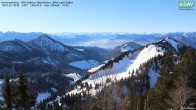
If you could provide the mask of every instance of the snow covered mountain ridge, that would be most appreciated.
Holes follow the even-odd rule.
[[[133,59],[138,55],[138,51],[141,51],[143,49],[142,53],[143,51],[144,55],[142,55],[147,57],[145,58],[146,57],[142,58],[138,58],[141,59],[145,59],[147,60],[154,56],[156,56],[158,52],[159,53],[164,54],[165,52],[165,50],[170,51],[176,52],[181,50],[184,46],[185,47],[187,46],[181,42],[169,37],[168,37],[164,39],[156,42],[155,43],[151,43],[145,46],[140,47],[133,50],[130,50],[125,52],[119,56],[113,59],[109,60],[106,64],[102,64],[99,66],[91,69],[88,71],[91,73],[95,72],[101,69],[102,66],[102,68],[107,67],[105,66],[112,62],[117,62],[120,60],[116,60],[120,57],[125,57],[125,55],[133,54],[131,58]],[[149,52],[151,52],[152,50],[154,54],[149,54]],[[150,58],[146,59],[148,57],[151,56]],[[97,67],[101,67],[100,68],[99,68]]]
[[[111,56],[114,58],[118,56],[123,52],[127,51],[131,51],[137,48],[141,47],[142,46],[134,42],[128,42],[120,46],[118,46],[111,50],[109,54]]]
[[[138,68],[139,69],[140,66],[145,63],[149,60],[153,58],[158,56],[162,56],[166,53],[171,52],[174,54],[176,54],[176,52],[182,51],[188,47],[181,42],[169,37],[167,38],[166,38],[157,42],[146,45],[133,50],[127,51],[123,53],[119,56],[110,60],[107,62],[89,70],[88,69],[89,74],[80,82],[84,84],[87,83],[90,85],[92,85],[93,88],[95,88],[95,85],[98,84],[102,83],[103,84],[107,83],[107,79],[109,78],[114,81],[115,80],[121,80],[119,79],[130,77],[132,72],[133,72],[135,76],[135,72]],[[149,74],[151,81],[150,80],[151,86],[152,87],[153,87],[159,75],[159,71],[152,68],[149,68]],[[79,93],[84,90],[81,90],[79,86],[78,88],[68,92],[68,94],[72,94]],[[92,95],[95,95],[96,92],[95,89],[92,89],[91,92]]]

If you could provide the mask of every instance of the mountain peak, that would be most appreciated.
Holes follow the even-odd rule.
[[[44,34],[38,37],[38,38],[31,41],[29,42],[33,45],[35,45],[39,47],[45,51],[45,52],[50,53],[55,51],[58,52],[62,52],[70,50],[66,47],[68,46],[66,46],[60,42],[57,41],[50,37],[46,34]]]
[[[56,41],[50,37],[46,34],[44,34],[37,38],[38,39],[45,40]]]
[[[179,51],[180,48],[183,47],[184,44],[181,42],[173,38],[169,37],[165,38],[164,40],[170,44],[171,44],[172,47],[177,51]]]
[[[169,40],[167,39],[172,40],[176,42],[177,40],[171,37],[166,37],[165,40]]]

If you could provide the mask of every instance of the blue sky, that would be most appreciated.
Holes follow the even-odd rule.
[[[178,4],[179,0],[69,0],[74,2],[69,7],[53,8],[49,8],[45,7],[39,8],[30,7],[26,8],[7,8],[0,6],[0,31],[4,32],[8,31],[27,32],[44,32],[48,33],[65,32],[127,32],[136,33],[145,32],[149,33],[154,32],[185,32],[196,31],[196,10],[178,10]],[[6,1],[2,0],[0,1]],[[57,1],[63,1],[59,0]]]

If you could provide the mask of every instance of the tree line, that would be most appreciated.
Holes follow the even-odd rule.
[[[4,100],[1,103],[1,109],[10,110],[16,109],[17,110],[30,110],[34,105],[35,107],[37,95],[33,93],[30,92],[30,86],[28,80],[28,79],[25,74],[22,71],[18,73],[15,79],[10,79],[10,77],[9,73],[5,74],[4,77],[4,81],[2,85],[1,94]]]

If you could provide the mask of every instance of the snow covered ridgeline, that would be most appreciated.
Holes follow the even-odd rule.
[[[174,39],[170,38],[166,38],[166,41],[170,44],[171,44],[173,48],[177,51],[179,51],[179,47],[180,48],[184,45],[180,42],[179,42]]]
[[[138,44],[133,42],[129,42],[125,44],[120,47],[120,50],[123,52],[133,50],[142,46]]]
[[[154,57],[159,55],[163,55],[165,51],[165,50],[158,46],[154,45],[150,45],[144,48],[139,52],[140,51],[135,51],[134,53],[130,53],[129,55],[124,57],[123,59],[117,62],[115,62],[113,63],[113,67],[111,69],[101,70],[100,70],[94,74],[99,74],[99,76],[105,76],[105,73],[107,73],[107,71],[113,71],[113,72],[117,79],[126,78],[124,77],[129,77],[129,74],[128,73],[139,68],[141,64],[145,63],[146,62],[150,59]],[[91,75],[89,79],[91,78],[91,80],[93,75]]]
[[[166,50],[162,50],[162,48],[158,46],[154,45],[150,45],[144,48],[140,51],[136,51],[133,53],[131,53],[127,56],[126,56],[117,62],[114,62],[112,68],[110,68],[103,70],[99,70],[102,65],[101,65],[96,68],[91,69],[91,73],[94,70],[98,72],[93,73],[95,74],[90,75],[88,79],[82,81],[83,84],[87,83],[86,82],[94,88],[95,88],[95,84],[102,83],[106,83],[106,80],[109,78],[113,80],[115,79],[119,80],[122,78],[128,77],[130,76],[129,72],[135,70],[140,67],[140,65],[146,62],[150,59],[154,57],[159,55],[163,55],[165,51]],[[156,73],[154,71],[152,75],[149,75],[153,77],[151,82],[151,86],[152,85],[156,83],[152,81],[156,81],[158,75],[154,75]],[[74,90],[69,92],[68,94],[73,94],[82,92],[84,90],[80,90],[80,87],[79,87]],[[96,94],[96,90],[92,89],[90,92],[90,94],[94,95]],[[153,76],[157,76],[155,77]],[[97,70],[98,68],[98,71]]]
[[[109,78],[113,80],[115,79],[119,80],[130,76],[131,75],[127,73],[134,71],[140,67],[140,65],[141,65],[146,62],[152,58],[157,56],[160,55],[164,55],[164,53],[169,51],[173,49],[169,49],[171,48],[176,48],[172,46],[174,45],[169,46],[170,42],[167,41],[167,39],[165,39],[155,43],[149,44],[133,52],[125,52],[126,54],[128,53],[128,55],[124,55],[122,59],[121,57],[118,61],[116,58],[111,60],[104,64],[98,66],[89,70],[90,73],[91,71],[91,75],[86,79],[82,81],[83,84],[87,83],[93,87],[94,88],[96,83],[106,83],[106,80]],[[150,68],[149,72],[150,80],[151,78],[150,83],[151,87],[155,85],[159,74],[154,70],[151,68]],[[82,91],[79,86],[77,88],[69,92],[68,93],[68,94],[72,94],[79,93]],[[92,95],[96,93],[95,89],[90,92]],[[172,42],[177,44],[175,45],[179,45],[179,42],[174,41]],[[174,39],[169,39],[172,40]],[[163,43],[166,42],[168,43]]]
[[[82,61],[77,61],[69,63],[69,65],[79,68],[84,70],[85,69],[93,68],[94,67],[98,65],[100,63],[98,61],[94,60],[80,60]]]

